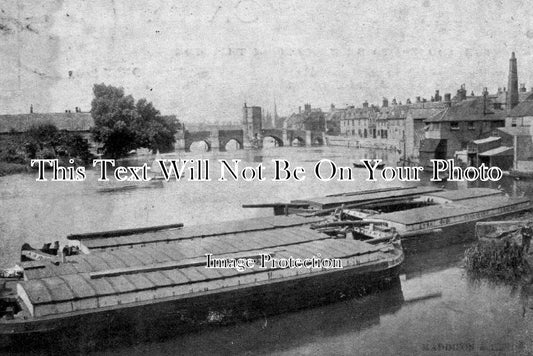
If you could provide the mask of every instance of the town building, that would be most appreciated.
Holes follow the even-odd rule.
[[[409,99],[403,105],[394,98],[390,106],[388,99],[384,98],[381,107],[370,105],[366,101],[360,108],[348,107],[342,113],[340,119],[340,131],[342,136],[354,140],[355,146],[395,149],[400,153],[403,160],[410,161],[418,161],[420,143],[424,138],[426,125],[423,121],[446,109],[438,90],[430,102],[418,96],[413,104]],[[450,94],[447,99],[450,100]]]
[[[491,95],[485,87],[481,96],[472,95],[467,97],[464,85],[459,89],[450,106],[443,112],[435,115],[425,121],[429,126],[419,153],[423,164],[428,165],[431,158],[456,158],[466,164],[477,165],[484,163],[488,165],[495,165],[503,169],[511,168],[533,170],[533,163],[529,164],[533,159],[530,128],[533,121],[533,93],[527,90],[525,84],[518,85],[517,60],[513,51],[509,63],[508,87],[503,89],[499,88],[495,95]]]
[[[341,134],[341,129],[340,127],[341,123],[341,119],[344,113],[345,109],[337,109],[334,104],[331,104],[330,111],[326,114],[325,118],[326,126],[326,135],[332,135],[337,136]]]
[[[83,112],[79,111],[75,112],[71,112],[67,110],[63,113],[36,113],[32,112],[25,114],[14,114],[0,115],[0,134],[20,134],[26,132],[33,126],[44,124],[52,124],[58,128],[58,129],[81,134],[85,138],[90,139],[90,130],[95,124],[90,112]]]
[[[294,113],[289,116],[285,122],[287,129],[326,132],[326,117],[323,111],[319,108],[313,109],[310,104],[304,104],[304,110],[302,111],[300,106],[298,113]]]
[[[533,171],[533,134],[532,130],[533,126],[533,96],[530,96],[528,99],[516,105],[509,113],[505,120],[505,127],[499,128],[495,135],[501,138],[501,146],[508,148],[506,152],[510,159],[511,163],[505,168],[511,168],[518,171]]]
[[[490,101],[487,95],[479,97],[466,97],[464,86],[459,89],[455,99],[459,101],[450,103],[450,106],[425,121],[428,126],[425,136],[420,148],[420,161],[423,166],[431,166],[431,159],[445,159],[454,158],[457,153],[464,156],[470,142],[488,137],[494,129],[504,126],[506,113],[502,110],[494,110]]]

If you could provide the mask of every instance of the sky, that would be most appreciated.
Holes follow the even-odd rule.
[[[378,104],[385,97],[401,101],[418,96],[430,98],[438,88],[441,94],[455,92],[463,82],[468,90],[479,94],[484,86],[491,92],[507,85],[508,63],[511,52],[515,50],[518,61],[519,82],[533,88],[533,7],[526,1],[446,0],[331,1],[313,0],[142,1],[120,0],[58,1],[0,0],[0,114],[28,112],[31,104],[36,112],[62,112],[77,106],[86,111],[90,110],[93,84],[102,83],[121,87],[136,99],[147,98],[164,114],[174,114],[184,122],[219,121],[240,121],[244,102],[272,111],[275,101],[279,115],[288,115],[307,103],[327,110],[332,103],[339,107],[359,105],[366,100]]]

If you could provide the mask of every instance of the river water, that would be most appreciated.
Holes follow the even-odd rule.
[[[466,244],[407,258],[397,285],[386,291],[325,306],[234,325],[217,327],[159,342],[116,345],[96,353],[139,354],[199,354],[362,355],[465,354],[470,355],[533,354],[533,311],[527,288],[497,284],[482,280],[469,280],[460,265]],[[271,209],[242,209],[241,204],[269,202],[287,202],[293,199],[367,189],[430,183],[426,174],[420,183],[387,182],[378,178],[377,182],[368,182],[366,170],[354,169],[352,181],[319,181],[312,170],[320,159],[330,159],[339,166],[351,167],[355,160],[377,156],[394,166],[399,156],[391,151],[374,152],[360,149],[332,147],[314,148],[280,147],[260,151],[196,152],[166,155],[162,158],[209,159],[211,181],[198,182],[183,180],[165,183],[161,186],[138,184],[131,189],[123,190],[126,182],[98,182],[98,170],[88,170],[86,180],[77,182],[36,182],[37,174],[14,175],[0,178],[0,233],[1,239],[0,266],[11,266],[19,260],[21,244],[27,242],[35,246],[57,240],[64,244],[67,234],[174,223],[180,222],[187,225],[272,215]],[[241,179],[221,182],[219,159],[241,159],[240,167],[263,164],[265,180],[252,182]],[[504,178],[500,182],[482,183],[438,183],[451,188],[478,186],[500,187],[512,195],[532,194],[532,183]],[[305,169],[305,181],[274,182],[274,159],[286,159],[293,167],[300,166]],[[120,165],[150,163],[154,157],[142,157]]]

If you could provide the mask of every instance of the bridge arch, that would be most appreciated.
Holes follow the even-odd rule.
[[[320,146],[324,145],[324,141],[322,136],[317,136],[313,138],[312,145],[315,146]]]
[[[207,140],[197,140],[189,143],[187,147],[185,147],[186,151],[191,151],[191,147],[195,148],[196,147],[203,143],[204,145],[205,143],[205,151],[211,151],[211,143]]]
[[[274,140],[277,147],[281,147],[285,144],[283,144],[283,139],[273,134],[268,134],[264,136],[263,137],[263,142],[266,138],[270,138]]]
[[[227,151],[228,149],[228,145],[231,144],[236,144],[236,150],[243,149],[243,145],[242,141],[237,138],[229,138],[225,140],[221,140],[220,145],[220,147],[219,147],[221,151]]]
[[[306,146],[306,140],[300,136],[293,136],[291,142],[290,141],[291,146]]]

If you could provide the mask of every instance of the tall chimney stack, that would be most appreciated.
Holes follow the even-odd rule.
[[[508,91],[507,94],[506,106],[507,110],[511,110],[518,104],[519,100],[518,86],[517,63],[514,52],[513,51],[509,63]]]
[[[444,102],[446,107],[450,107],[451,105],[451,93],[445,93],[444,96]]]

